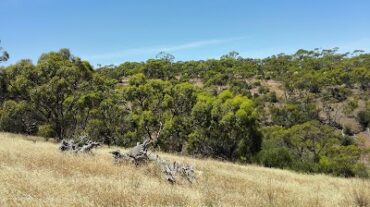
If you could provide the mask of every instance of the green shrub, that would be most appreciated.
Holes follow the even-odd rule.
[[[269,89],[265,87],[261,86],[260,88],[259,86],[258,93],[261,94],[265,94],[269,92]]]
[[[289,103],[281,107],[272,107],[271,110],[272,120],[274,124],[286,127],[290,127],[297,124],[301,124],[308,121],[312,120],[316,120],[318,117],[318,113],[316,109],[314,104],[303,104]]]
[[[32,127],[31,126],[34,122],[33,118],[33,114],[28,107],[28,104],[24,101],[18,102],[11,100],[9,100],[4,102],[2,108],[0,108],[0,130],[2,130],[15,133],[32,133],[34,130],[30,128]]]
[[[294,161],[291,166],[291,169],[297,171],[301,172],[316,173],[320,172],[319,167],[320,167],[318,163],[314,161],[314,160],[307,157],[303,158],[295,160]]]
[[[365,110],[367,111],[362,111],[358,113],[357,118],[357,119],[362,126],[364,127],[368,127],[370,122],[370,110]]]
[[[355,143],[354,139],[350,136],[346,135],[347,136],[343,136],[341,141],[341,145],[343,146],[347,146],[355,144]]]
[[[37,135],[42,137],[49,138],[55,137],[56,135],[54,128],[51,124],[42,124],[44,125],[39,125],[38,128]]]
[[[279,148],[275,148],[263,149],[258,155],[258,159],[260,163],[267,167],[286,168],[291,166],[293,161],[292,156],[287,148],[283,147]]]
[[[257,87],[257,86],[261,86],[261,82],[260,81],[256,81],[256,83],[255,81],[253,85]]]
[[[277,103],[278,101],[278,100],[277,96],[275,92],[272,92],[268,95],[270,95],[269,98],[270,100],[269,101],[273,103]]]
[[[331,147],[327,154],[325,156],[321,156],[319,163],[321,172],[329,173],[334,175],[348,177],[359,176],[364,177],[368,177],[367,168],[363,164],[358,162],[361,153],[359,148],[354,145],[350,145],[346,146],[341,146]]]

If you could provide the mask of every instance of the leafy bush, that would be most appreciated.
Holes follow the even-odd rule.
[[[341,176],[350,177],[356,176],[367,177],[368,175],[366,167],[362,164],[357,162],[360,157],[360,152],[359,148],[354,145],[350,145],[346,146],[337,146],[331,147],[329,152],[324,156],[320,157],[320,161],[319,162],[321,171],[332,174]]]
[[[42,124],[44,125],[39,125],[38,128],[37,135],[42,137],[49,138],[55,137],[56,135],[54,127],[50,124]]]
[[[273,107],[271,110],[272,120],[275,125],[280,125],[286,127],[290,127],[296,124],[301,124],[308,121],[313,120],[317,120],[318,116],[318,113],[314,104],[294,103],[289,103],[282,107]]]
[[[195,130],[190,134],[189,143],[189,151],[192,153],[203,152],[207,155],[215,157],[220,157],[228,159],[237,159],[246,161],[250,161],[252,156],[256,154],[260,150],[261,140],[261,135],[258,131],[256,119],[256,113],[253,107],[253,103],[247,97],[233,94],[229,91],[225,90],[216,97],[202,94],[198,96],[198,100],[192,110],[192,114]]]
[[[370,122],[370,110],[365,110],[367,111],[360,111],[357,116],[357,119],[362,126],[364,127],[368,127]]]
[[[367,177],[367,168],[359,162],[361,151],[349,137],[343,138],[332,128],[315,121],[311,121],[285,129],[273,127],[264,131],[265,139],[263,143],[262,150],[259,154],[259,160],[263,165],[271,167],[289,168],[294,170],[306,172],[322,172],[345,177],[356,176]]]
[[[272,92],[270,93],[269,94],[269,101],[273,103],[277,103],[278,102],[278,98],[277,97],[276,92]]]
[[[2,108],[0,108],[0,130],[17,133],[33,133],[36,131],[37,127],[35,124],[35,117],[33,113],[30,109],[28,104],[24,101],[18,102],[11,100],[9,100],[4,102]]]
[[[291,167],[292,165],[293,159],[291,154],[288,148],[283,147],[279,148],[273,147],[271,148],[263,149],[259,152],[258,159],[260,163],[267,167],[286,168]]]

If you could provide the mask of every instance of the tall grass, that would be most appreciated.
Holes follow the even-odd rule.
[[[166,154],[160,154],[165,158],[189,163],[195,166],[198,173],[198,182],[191,185],[184,183],[176,185],[172,185],[163,180],[160,173],[152,165],[137,168],[130,165],[117,166],[113,164],[111,156],[108,152],[112,150],[104,147],[97,150],[94,156],[65,154],[58,152],[56,144],[40,141],[36,137],[28,138],[18,135],[2,133],[0,137],[0,206],[94,206],[254,206],[369,206],[370,184],[368,180],[336,178],[324,175],[312,175],[298,174],[293,172],[248,165],[246,166],[211,160],[200,160]]]

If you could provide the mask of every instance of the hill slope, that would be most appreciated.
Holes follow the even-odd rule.
[[[103,147],[97,150],[94,156],[61,154],[54,143],[44,142],[34,137],[26,137],[19,135],[0,133],[0,206],[357,206],[362,204],[370,205],[370,182],[366,180],[337,178],[324,175],[305,175],[283,170],[271,169],[254,166],[247,166],[211,160],[200,160],[164,154],[162,156],[169,159],[178,160],[192,164],[198,171],[198,183],[194,184],[171,185],[161,179],[154,169],[150,167],[142,167],[137,169],[132,166],[121,166],[113,165],[109,152],[113,149]]]

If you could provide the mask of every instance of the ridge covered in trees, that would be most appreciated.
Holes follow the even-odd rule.
[[[15,64],[0,68],[0,130],[10,132],[36,135],[59,140],[76,137],[82,134],[88,134],[92,139],[106,144],[130,147],[145,139],[155,140],[154,146],[164,151],[180,153],[248,163],[259,163],[265,166],[283,168],[306,172],[328,173],[341,176],[358,176],[365,177],[369,175],[368,167],[370,108],[370,55],[360,51],[349,53],[339,53],[336,48],[327,50],[300,50],[291,55],[281,54],[262,59],[243,58],[236,52],[231,52],[218,59],[195,61],[174,61],[174,56],[163,52],[144,62],[126,62],[118,66],[106,66],[95,69],[86,61],[72,55],[68,49],[42,54],[35,65],[29,60],[22,60]]]

